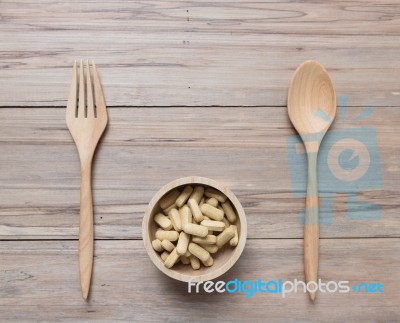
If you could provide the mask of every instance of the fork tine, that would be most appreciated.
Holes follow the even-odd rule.
[[[86,105],[85,98],[85,90],[84,73],[84,69],[83,62],[81,59],[80,64],[80,69],[79,88],[79,94],[78,113],[78,118],[82,118],[86,116],[85,109]]]
[[[86,76],[87,100],[87,116],[88,118],[92,118],[96,116],[95,108],[94,106],[93,89],[92,85],[90,67],[89,62],[87,59],[86,66]]]
[[[67,118],[75,118],[77,115],[77,92],[78,88],[77,69],[77,64],[75,60],[73,66],[73,67],[71,84],[69,97],[68,98],[66,113]]]
[[[92,61],[93,73],[94,93],[95,103],[96,107],[96,111],[97,117],[107,117],[107,114],[105,101],[103,93],[101,84],[99,78],[96,66],[94,62],[95,61]]]

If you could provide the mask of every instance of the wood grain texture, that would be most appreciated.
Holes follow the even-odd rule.
[[[74,58],[95,59],[100,69],[108,106],[226,106],[285,106],[287,87],[292,73],[299,64],[308,59],[318,59],[330,72],[338,93],[349,96],[349,105],[399,106],[400,4],[394,1],[291,1],[257,2],[246,0],[232,2],[224,0],[210,2],[194,1],[125,1],[99,2],[95,0],[64,3],[52,0],[20,0],[16,1],[1,1],[0,42],[0,83],[0,106],[65,106],[71,65]]]
[[[303,235],[298,213],[304,206],[304,198],[293,196],[291,176],[288,171],[287,137],[295,134],[288,120],[286,108],[254,108],[136,108],[132,109],[116,108],[108,109],[110,122],[96,153],[93,168],[93,190],[95,221],[95,237],[99,239],[141,239],[141,223],[147,205],[156,192],[169,181],[185,176],[197,175],[214,179],[229,187],[242,203],[248,219],[248,237],[253,238],[299,238]],[[2,108],[0,112],[0,165],[5,171],[0,172],[0,218],[0,235],[2,239],[75,239],[78,233],[79,207],[79,159],[64,120],[64,109],[46,109]],[[321,238],[338,237],[400,237],[398,202],[400,195],[400,174],[398,166],[400,143],[397,137],[400,108],[374,108],[373,115],[359,122],[356,126],[371,126],[376,128],[382,175],[382,187],[358,192],[338,193],[332,192],[333,221],[331,225],[321,225]],[[367,207],[348,200],[348,196],[355,196],[361,201],[377,203],[381,210],[381,218],[373,221],[351,219],[348,215],[358,211],[369,212]],[[345,128],[362,112],[363,108],[352,108],[347,111]],[[333,130],[342,128],[342,121],[339,116],[333,125]],[[304,193],[306,165],[304,164]],[[321,215],[328,210],[321,208]]]
[[[0,244],[1,269],[0,294],[0,320],[49,321],[62,318],[66,321],[86,321],[91,320],[112,321],[119,320],[140,322],[145,321],[202,321],[214,319],[229,322],[259,322],[267,320],[277,322],[299,321],[330,322],[334,321],[391,322],[397,321],[400,314],[398,303],[400,274],[398,268],[400,258],[398,238],[381,239],[327,239],[321,241],[321,256],[320,277],[323,281],[338,280],[348,280],[352,285],[364,282],[382,282],[384,293],[319,294],[314,305],[308,300],[308,296],[302,293],[289,294],[284,300],[280,295],[258,293],[247,299],[244,294],[206,294],[187,294],[187,284],[178,282],[164,275],[151,263],[141,241],[96,241],[92,290],[88,304],[81,299],[77,268],[78,245],[76,241],[47,241],[27,242],[5,241]],[[302,240],[257,240],[251,239],[248,243],[242,256],[233,268],[220,279],[227,281],[231,279],[252,280],[261,279],[265,281],[281,278],[285,280],[304,279],[302,260]]]
[[[1,0],[0,8],[0,321],[131,321],[203,321],[217,318],[221,321],[316,321],[397,321],[400,316],[399,307],[400,180],[398,126],[400,122],[400,4],[396,1],[311,1],[277,0],[266,2],[217,0],[211,2],[184,0],[109,1]],[[148,203],[160,187],[177,178],[196,175],[211,178],[230,188],[244,206],[248,223],[248,242],[239,262],[221,279],[304,279],[302,227],[298,214],[304,203],[305,181],[305,172],[291,178],[288,159],[288,136],[296,135],[287,118],[286,99],[290,78],[298,65],[309,58],[320,61],[329,71],[338,96],[348,96],[346,119],[336,119],[333,130],[364,128],[377,134],[366,139],[366,145],[378,148],[382,183],[361,191],[354,187],[340,192],[321,184],[323,197],[332,196],[333,220],[331,225],[321,225],[320,278],[328,280],[348,279],[353,283],[381,281],[384,285],[384,294],[319,295],[314,305],[302,294],[291,294],[284,300],[274,295],[258,294],[247,300],[244,295],[187,295],[186,287],[161,274],[148,258],[141,240],[141,223]],[[64,120],[72,62],[79,58],[96,60],[109,109],[110,123],[93,160],[93,184],[95,251],[92,294],[87,303],[81,299],[78,268],[79,189],[79,159]],[[380,218],[368,221],[353,217],[373,211],[373,206],[355,200],[375,203],[381,210]],[[373,106],[373,115],[359,121],[364,106]],[[323,205],[319,213],[326,214],[329,210]]]

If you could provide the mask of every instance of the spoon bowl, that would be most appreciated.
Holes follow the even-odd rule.
[[[318,61],[306,61],[298,67],[291,81],[288,97],[288,112],[292,123],[300,135],[325,132],[330,127],[336,113],[336,96],[334,88],[330,78],[324,67]]]

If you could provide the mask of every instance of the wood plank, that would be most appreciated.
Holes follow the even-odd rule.
[[[187,284],[177,282],[162,274],[149,260],[141,241],[97,241],[95,245],[95,261],[90,300],[86,302],[81,299],[78,272],[77,241],[51,241],[23,242],[3,241],[0,245],[1,268],[2,275],[0,294],[0,321],[19,320],[51,321],[55,319],[69,321],[99,320],[150,321],[201,321],[219,318],[224,321],[265,321],[288,322],[301,321],[322,322],[341,321],[364,322],[368,321],[391,322],[397,321],[400,314],[399,304],[400,298],[398,283],[400,276],[397,265],[400,260],[399,245],[400,239],[359,239],[321,240],[320,277],[323,281],[349,280],[351,286],[363,282],[367,283],[380,282],[383,286],[384,293],[366,293],[330,294],[318,293],[315,305],[310,302],[307,295],[300,293],[293,293],[284,298],[277,294],[257,293],[246,299],[244,294],[214,293],[187,294]],[[249,240],[242,256],[234,267],[219,279],[226,281],[237,278],[243,281],[260,279],[267,281],[272,279],[303,280],[302,240]]]
[[[230,187],[242,203],[248,218],[249,238],[301,238],[303,234],[298,214],[304,203],[304,198],[294,195],[294,184],[301,180],[295,175],[292,180],[289,172],[287,138],[295,133],[288,120],[286,109],[281,107],[237,108],[179,108],[109,108],[109,127],[99,147],[94,163],[95,234],[97,239],[137,239],[141,237],[141,221],[148,202],[163,185],[176,178],[193,175],[212,178]],[[0,239],[77,239],[79,218],[79,165],[77,152],[65,124],[64,110],[52,108],[45,109],[3,108],[0,112],[0,201]],[[350,123],[364,110],[360,108],[348,109],[345,122],[337,118],[332,130],[353,129],[371,127],[376,130],[383,185],[364,189],[358,187],[320,188],[325,196],[332,195],[333,223],[321,226],[321,238],[346,237],[400,237],[399,216],[400,174],[398,164],[400,145],[397,135],[400,118],[400,108],[374,108],[372,115],[356,124]],[[381,217],[371,220],[351,218],[357,213],[368,214],[374,207],[348,201],[349,196],[367,202],[374,203],[381,209]],[[373,136],[365,138],[366,146],[373,146]],[[322,208],[323,215],[328,213],[327,208]]]
[[[224,0],[210,2],[186,1],[153,1],[127,2],[122,0],[99,3],[95,1],[61,3],[54,0],[1,1],[0,44],[1,69],[0,106],[65,106],[69,87],[72,60],[83,58],[95,59],[99,66],[108,106],[282,106],[286,104],[287,88],[295,68],[306,59],[318,59],[329,71],[338,93],[349,96],[349,105],[399,106],[399,58],[400,51],[399,18],[400,6],[397,2],[351,1],[300,2],[296,1],[255,2],[246,0],[232,2]]]

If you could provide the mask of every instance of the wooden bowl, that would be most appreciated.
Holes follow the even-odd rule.
[[[157,192],[150,202],[145,214],[142,225],[142,234],[145,247],[150,258],[157,268],[165,274],[177,280],[187,282],[191,281],[196,282],[211,280],[220,276],[229,270],[236,262],[239,258],[245,246],[247,234],[247,223],[245,213],[240,203],[234,194],[227,188],[213,180],[201,177],[185,177],[173,181],[167,184]],[[180,263],[176,264],[169,269],[165,266],[159,255],[152,247],[151,241],[155,239],[155,233],[157,229],[157,224],[153,221],[153,216],[162,210],[158,206],[159,200],[167,193],[176,188],[180,189],[187,185],[200,185],[205,187],[211,187],[220,191],[227,196],[237,214],[237,223],[239,239],[237,247],[231,247],[228,243],[216,253],[212,255],[214,262],[212,266],[208,267],[201,266],[200,270],[193,270],[191,266]]]

